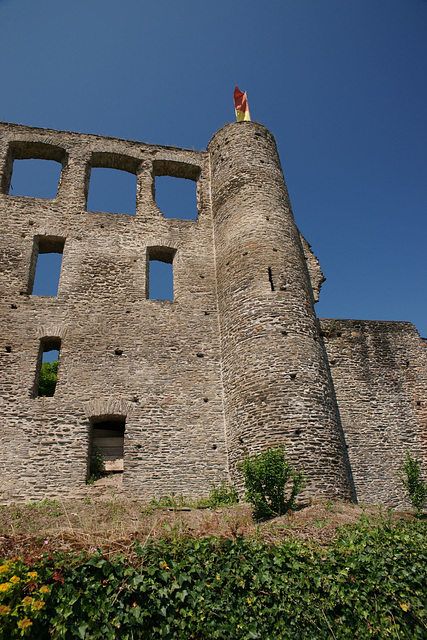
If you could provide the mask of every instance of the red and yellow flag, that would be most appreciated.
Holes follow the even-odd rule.
[[[234,93],[234,99],[236,118],[238,122],[251,120],[247,96],[247,92],[242,93],[236,85]]]

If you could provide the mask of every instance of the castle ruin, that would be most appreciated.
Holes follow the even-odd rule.
[[[0,207],[1,211],[0,264],[1,335],[0,356],[0,501],[7,502],[73,495],[86,488],[91,454],[100,449],[124,495],[144,499],[173,492],[201,496],[223,479],[240,484],[238,461],[271,445],[284,444],[292,461],[307,474],[309,495],[408,507],[398,474],[407,449],[427,467],[427,346],[410,322],[317,319],[314,307],[324,277],[317,260],[296,227],[273,135],[257,122],[230,123],[212,137],[206,153],[89,135],[0,123]],[[100,166],[136,174],[136,212],[135,216],[86,210],[91,170]],[[48,199],[12,195],[10,187],[14,161],[32,158],[52,160],[62,165],[56,198]],[[166,218],[155,202],[155,177],[166,175],[196,181],[197,220]],[[58,295],[32,295],[38,255],[51,252],[63,254]],[[172,264],[174,293],[172,301],[149,298],[150,261]],[[38,393],[42,354],[51,349],[59,350],[58,379],[52,397]]]

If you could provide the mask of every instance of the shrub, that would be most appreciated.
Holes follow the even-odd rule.
[[[246,492],[246,499],[254,506],[254,518],[265,518],[283,515],[294,506],[296,496],[305,485],[305,479],[303,473],[295,470],[285,456],[285,449],[283,445],[276,448],[270,448],[258,454],[246,457],[239,467],[243,474]],[[293,486],[290,491],[286,492],[286,486],[290,480]]]
[[[44,362],[41,367],[39,378],[38,393],[39,396],[43,396],[52,397],[55,391],[57,379],[58,361],[53,361],[51,362]]]
[[[422,515],[423,508],[427,497],[427,485],[420,477],[420,464],[417,458],[413,458],[408,450],[406,454],[405,462],[399,475],[407,491],[409,499],[416,511],[418,517]]]

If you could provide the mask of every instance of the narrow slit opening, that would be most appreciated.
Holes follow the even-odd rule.
[[[272,271],[271,267],[268,267],[268,276],[272,292],[273,291],[275,291],[274,283],[273,280]]]

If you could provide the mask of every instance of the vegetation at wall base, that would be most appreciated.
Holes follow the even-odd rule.
[[[246,457],[239,467],[243,475],[246,492],[245,499],[254,506],[254,515],[255,519],[269,518],[283,515],[294,506],[296,497],[305,485],[305,478],[302,472],[295,470],[285,456],[285,449],[283,445],[276,448],[269,448],[258,454]],[[286,494],[287,486],[290,481],[292,487]]]
[[[289,538],[276,545],[268,545],[255,539],[197,539],[181,536],[150,542],[135,542],[132,559],[121,556],[108,557],[99,550],[79,554],[49,553],[10,558],[0,565],[0,639],[11,638],[114,640],[148,639],[223,640],[337,639],[357,638],[409,640],[427,638],[426,586],[427,582],[427,522],[423,520],[393,522],[384,515],[374,526],[363,516],[357,525],[342,529],[336,541],[326,549],[311,543]]]
[[[417,517],[421,517],[427,497],[427,485],[421,478],[421,468],[418,459],[412,457],[409,451],[406,452],[405,460],[400,477],[406,489],[412,505],[416,511]]]
[[[191,496],[177,495],[173,492],[171,494],[155,497],[149,502],[152,507],[170,508],[177,509],[188,507],[189,508],[214,508],[230,506],[238,503],[238,495],[235,487],[224,480],[217,484],[213,484],[207,497],[196,499],[191,498]]]

